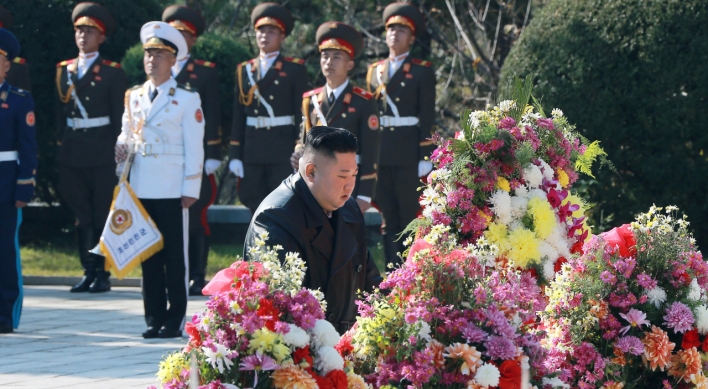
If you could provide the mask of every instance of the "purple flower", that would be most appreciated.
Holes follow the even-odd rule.
[[[606,270],[601,273],[600,278],[604,283],[613,284],[615,283],[616,279],[616,278],[613,274]]]
[[[682,333],[691,329],[695,321],[693,314],[688,306],[680,302],[674,302],[666,311],[666,316],[664,316],[664,324],[673,329],[677,333]]]
[[[484,344],[487,349],[486,353],[490,358],[495,359],[504,360],[513,359],[516,355],[516,348],[512,341],[508,337],[495,336],[491,336],[488,341]]]
[[[509,117],[506,117],[500,120],[499,127],[501,129],[510,129],[515,126],[516,122],[513,118]]]
[[[626,336],[618,339],[614,346],[625,353],[630,353],[634,355],[640,355],[644,353],[644,348],[642,343],[640,339],[636,337],[632,336]]]
[[[633,327],[639,327],[641,330],[641,325],[650,324],[650,322],[646,320],[646,314],[643,312],[633,308],[626,314],[620,313],[619,315],[628,322],[629,322],[630,326],[626,326],[621,329],[620,333],[625,334]]]
[[[644,273],[637,275],[637,281],[640,286],[647,290],[651,290],[657,287],[657,281],[656,281],[650,276]]]

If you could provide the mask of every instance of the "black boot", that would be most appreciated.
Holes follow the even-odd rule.
[[[189,270],[191,283],[189,289],[189,296],[203,296],[202,290],[206,284],[205,279],[206,266],[209,248],[208,243],[208,238],[201,233],[197,233],[189,235]]]
[[[91,293],[97,293],[106,292],[111,290],[110,273],[104,270],[105,258],[101,256],[94,254],[89,254],[94,256],[94,260],[96,272],[96,277],[94,281],[91,285],[89,291]]]
[[[95,269],[95,265],[93,262],[94,258],[89,251],[93,246],[89,247],[93,242],[93,231],[91,228],[81,227],[77,227],[79,257],[82,266],[84,270],[84,274],[80,282],[71,288],[70,292],[74,293],[85,292],[89,291],[91,285],[94,281],[96,276]]]
[[[402,245],[400,242],[396,242],[397,237],[396,233],[388,232],[382,235],[383,242],[384,248],[384,254],[386,261],[386,272],[391,272],[398,268],[403,262],[402,258],[398,254]],[[391,268],[389,264],[394,265]]]

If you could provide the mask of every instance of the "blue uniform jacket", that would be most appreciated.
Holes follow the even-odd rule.
[[[13,151],[17,152],[17,159],[13,160],[0,162],[0,204],[17,201],[28,202],[32,199],[34,189],[37,164],[37,150],[35,132],[34,102],[30,92],[11,86],[6,82],[0,86],[0,156],[12,155]]]

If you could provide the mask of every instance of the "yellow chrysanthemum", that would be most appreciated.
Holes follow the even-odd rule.
[[[186,357],[180,352],[175,352],[160,362],[158,371],[156,375],[158,379],[161,383],[165,383],[174,379],[180,378],[180,375],[183,370],[189,368],[189,363]]]
[[[484,232],[484,237],[492,244],[496,245],[499,250],[499,254],[503,256],[509,249],[509,243],[507,239],[507,228],[505,225],[498,223],[490,223],[488,227],[487,231]]]
[[[516,267],[526,268],[530,262],[537,263],[540,261],[541,257],[538,247],[540,245],[535,233],[524,228],[518,228],[515,230],[511,231],[508,238],[510,249],[507,255],[508,259],[512,261]]]
[[[557,223],[555,213],[546,199],[544,199],[537,197],[532,197],[528,203],[528,212],[533,217],[534,225],[534,230],[537,236],[542,239],[548,238],[553,231]]]
[[[496,187],[507,192],[511,192],[509,191],[511,190],[509,181],[505,178],[501,176],[498,176],[497,179]]]
[[[318,386],[315,380],[307,372],[296,366],[292,365],[274,371],[271,377],[273,381],[273,386],[277,389],[317,389]]]
[[[562,169],[558,169],[556,172],[558,180],[561,186],[561,187],[565,188],[568,186],[569,182],[569,177],[567,173]]]
[[[265,328],[261,328],[254,332],[252,338],[249,343],[249,352],[252,353],[258,352],[265,353],[272,353],[275,345],[279,340],[282,341],[281,335],[275,333]]]

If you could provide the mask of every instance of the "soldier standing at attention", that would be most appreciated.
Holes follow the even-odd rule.
[[[386,263],[398,264],[402,261],[398,254],[404,250],[402,239],[396,241],[398,235],[414,219],[419,208],[417,188],[422,185],[419,177],[427,175],[432,169],[432,163],[424,159],[435,149],[431,139],[435,110],[435,76],[430,62],[412,58],[409,53],[412,44],[425,28],[423,16],[413,5],[405,3],[393,3],[385,8],[383,15],[386,28],[386,41],[390,51],[388,59],[372,64],[367,73],[368,90],[373,93],[378,103],[382,129],[379,180],[375,200],[382,214],[382,230]]]
[[[34,101],[29,93],[10,85],[5,78],[6,72],[11,68],[13,59],[17,56],[20,50],[20,44],[11,32],[0,28],[0,333],[10,333],[18,327],[22,308],[22,281],[18,234],[22,218],[22,209],[32,199],[37,163],[37,149],[35,135]]]
[[[125,111],[122,121],[122,131],[115,146],[115,157],[118,162],[125,161],[129,146],[137,152],[131,168],[129,180],[135,194],[162,234],[164,241],[163,248],[141,264],[143,277],[143,298],[147,330],[141,335],[145,338],[168,338],[181,337],[187,307],[188,261],[184,236],[188,230],[189,216],[188,208],[196,202],[200,194],[204,157],[203,145],[204,121],[199,94],[176,83],[170,72],[177,61],[188,54],[187,45],[181,33],[169,24],[162,22],[149,22],[142,27],[140,35],[144,51],[143,65],[149,80],[129,90],[125,97]]]
[[[362,213],[370,208],[376,185],[380,143],[379,119],[376,113],[376,106],[372,94],[361,88],[352,85],[347,74],[355,67],[355,59],[363,52],[363,40],[360,34],[352,27],[343,23],[333,21],[322,24],[315,33],[321,55],[320,62],[322,72],[326,79],[325,86],[304,93],[302,109],[304,124],[302,143],[303,145],[307,131],[314,126],[327,126],[345,129],[354,134],[358,141],[357,162],[359,169],[353,195]],[[298,169],[298,160],[302,154],[298,147],[291,157],[293,168]]]
[[[187,56],[178,60],[172,68],[172,75],[178,84],[184,85],[200,95],[204,119],[204,137],[203,144],[205,157],[204,170],[206,176],[202,180],[199,200],[189,208],[190,215],[189,242],[189,275],[191,282],[188,294],[201,296],[204,285],[209,248],[208,239],[210,232],[207,216],[208,207],[216,200],[217,190],[214,173],[221,164],[221,114],[218,73],[213,62],[196,59],[187,53]],[[205,30],[205,21],[199,13],[185,6],[173,5],[165,9],[162,16],[162,21],[168,23],[182,33],[190,53],[198,38]]]
[[[28,62],[25,59],[18,56],[12,60],[12,65],[7,73],[4,80],[16,88],[31,92],[31,85]],[[4,7],[0,6],[0,28],[9,29],[12,25],[12,17],[10,12]]]
[[[251,20],[256,32],[256,42],[260,50],[259,56],[238,65],[236,72],[236,85],[233,123],[231,132],[229,152],[229,169],[242,180],[239,185],[240,200],[253,213],[264,198],[293,172],[288,159],[298,138],[301,115],[300,110],[303,94],[307,89],[307,74],[303,59],[284,57],[280,52],[282,43],[292,30],[294,21],[289,11],[282,6],[274,3],[262,3],[254,8],[251,14]]]
[[[76,43],[79,50],[78,58],[60,62],[57,66],[56,81],[58,96],[57,112],[59,179],[59,190],[76,217],[79,255],[84,272],[82,280],[72,288],[70,292],[105,292],[110,290],[109,272],[104,271],[104,257],[88,252],[99,242],[110,208],[116,183],[114,152],[115,140],[120,133],[123,108],[123,99],[126,89],[126,76],[118,63],[103,59],[98,52],[99,47],[114,28],[113,18],[105,8],[97,4],[85,2],[77,4],[72,13]]]

